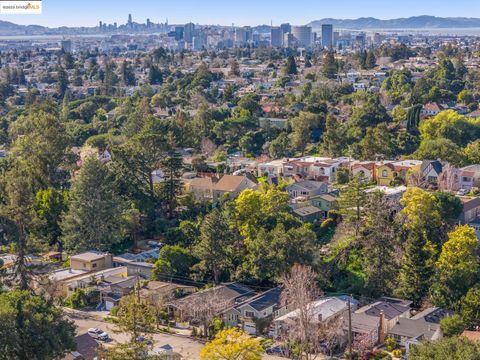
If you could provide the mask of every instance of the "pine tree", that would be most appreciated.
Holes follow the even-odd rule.
[[[366,185],[364,180],[359,176],[355,176],[346,187],[342,190],[338,201],[340,212],[345,220],[350,223],[355,227],[355,234],[358,235],[360,227],[361,226],[364,214],[364,206],[366,202],[366,195],[365,191]]]
[[[337,119],[334,115],[329,114],[326,120],[325,131],[323,135],[323,147],[328,155],[332,157],[336,157],[342,155],[343,143],[343,138],[341,132],[341,128],[340,124]]]
[[[181,156],[176,152],[172,152],[161,162],[160,166],[163,173],[163,180],[160,184],[160,196],[167,210],[169,219],[173,218],[173,214],[177,205],[177,198],[182,190],[182,182],[181,178],[183,171],[183,165]]]
[[[367,257],[364,265],[364,269],[366,277],[365,284],[365,288],[369,296],[376,297],[384,295],[391,295],[395,278],[397,274],[397,260],[395,254],[397,247],[398,239],[396,235],[397,231],[391,218],[392,211],[389,202],[383,194],[379,192],[374,192],[369,195],[365,209],[366,214],[364,224],[362,228],[362,238],[363,250]]]
[[[296,59],[292,56],[287,57],[287,61],[285,67],[285,74],[288,75],[296,75],[298,71],[297,70],[297,66],[295,60]]]
[[[372,50],[368,52],[365,62],[365,68],[368,69],[373,69],[376,65],[376,58],[374,53]]]
[[[113,245],[122,241],[122,214],[126,207],[125,202],[115,189],[112,175],[107,167],[95,158],[91,157],[85,161],[77,176],[70,192],[69,208],[63,220],[61,225],[65,247],[69,252],[77,252],[89,250],[108,251]]]
[[[424,232],[415,228],[409,232],[404,251],[404,255],[400,272],[398,294],[403,297],[412,300],[415,307],[421,306],[423,299],[427,296],[434,272],[434,252],[433,247],[430,242],[426,239]]]
[[[328,51],[325,55],[323,59],[322,70],[323,75],[327,78],[332,79],[336,77],[337,71],[338,70],[337,65],[333,51]]]
[[[232,247],[234,239],[234,235],[231,231],[224,214],[219,209],[215,209],[205,217],[201,226],[201,234],[199,240],[194,247],[194,254],[201,262],[194,267],[202,272],[212,274],[215,283],[219,283],[222,273],[231,267]]]

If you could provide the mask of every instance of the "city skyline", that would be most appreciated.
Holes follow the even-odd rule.
[[[178,24],[190,22],[197,24],[220,25],[255,25],[268,24],[279,25],[284,22],[302,25],[323,18],[352,19],[363,17],[374,17],[380,19],[387,19],[425,15],[444,17],[469,17],[477,11],[480,15],[480,3],[473,3],[467,0],[457,0],[455,8],[451,8],[451,2],[446,0],[425,0],[420,2],[412,0],[391,1],[387,8],[381,0],[368,0],[362,1],[362,6],[358,6],[358,1],[352,0],[341,0],[333,2],[306,0],[299,0],[293,3],[280,4],[273,0],[265,0],[260,2],[251,0],[244,0],[241,7],[227,2],[216,0],[203,0],[200,6],[198,1],[186,0],[180,3],[156,2],[141,0],[132,3],[104,0],[97,2],[86,0],[80,3],[75,3],[58,0],[43,0],[43,15],[1,15],[0,19],[22,25],[28,25],[32,24],[52,27],[67,26],[96,26],[100,20],[106,23],[126,23],[128,14],[132,14],[134,22],[144,23],[148,17],[154,23],[164,22],[168,17],[169,23]]]

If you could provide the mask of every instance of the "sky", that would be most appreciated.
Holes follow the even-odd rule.
[[[191,21],[198,24],[247,25],[270,24],[277,25],[283,22],[289,22],[293,24],[305,24],[313,20],[329,17],[345,19],[363,17],[373,17],[384,19],[422,15],[431,15],[445,17],[480,17],[480,0],[474,0],[284,0],[43,0],[43,13],[39,15],[0,15],[0,20],[10,21],[19,24],[35,24],[53,27],[62,26],[96,26],[99,21],[122,24],[126,22],[129,13],[131,13],[135,22],[144,23],[148,17],[153,22],[164,22],[167,17],[170,24],[183,24]]]

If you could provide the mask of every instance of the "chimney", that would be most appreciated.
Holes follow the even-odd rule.
[[[380,311],[379,320],[379,324],[378,339],[379,343],[383,343],[385,340],[386,333],[385,322],[385,318],[384,311],[382,310]]]

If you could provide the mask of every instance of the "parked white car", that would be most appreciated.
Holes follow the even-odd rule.
[[[89,328],[87,332],[91,337],[97,340],[106,341],[110,338],[109,337],[107,333],[97,328]]]

